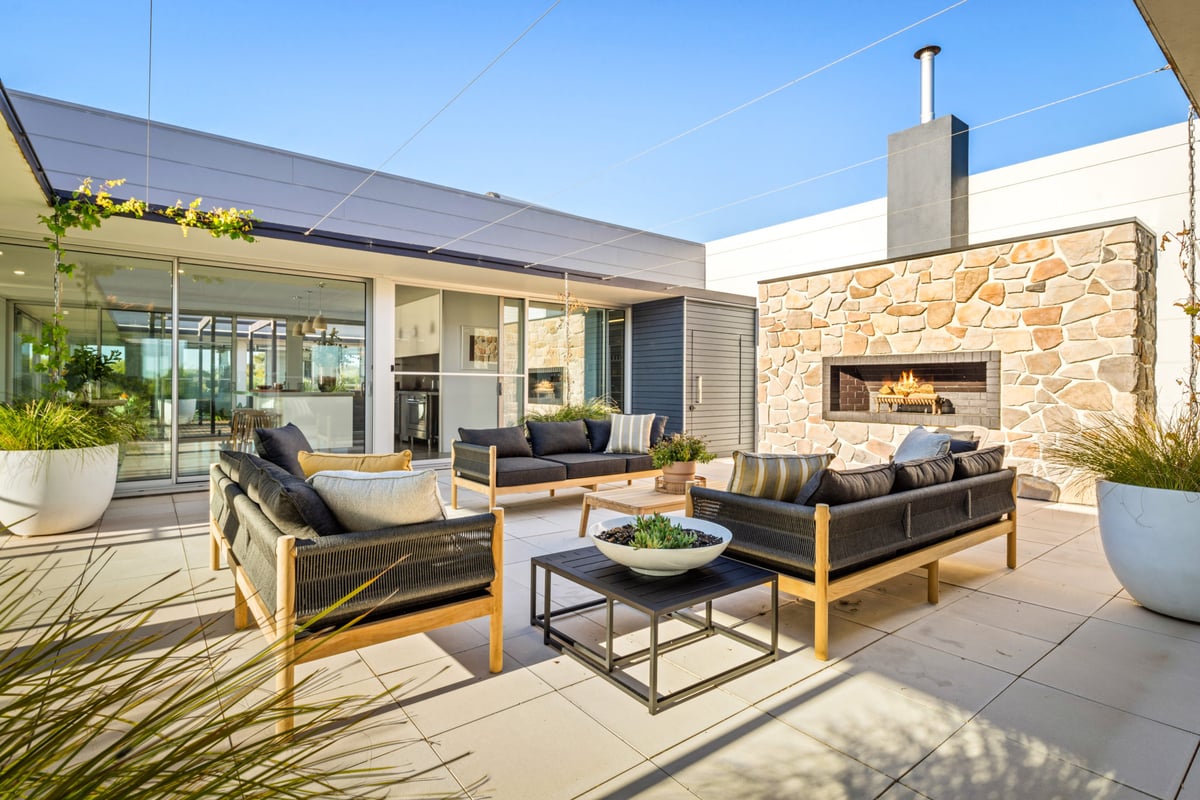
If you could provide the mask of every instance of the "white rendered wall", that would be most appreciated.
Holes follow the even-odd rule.
[[[1187,125],[1178,124],[970,176],[969,240],[971,245],[1136,217],[1158,235],[1179,230],[1187,218]],[[886,259],[886,198],[880,199],[709,242],[706,246],[707,289],[755,296],[761,280],[805,274]],[[1183,398],[1177,380],[1186,376],[1188,357],[1188,324],[1185,315],[1174,305],[1186,295],[1186,285],[1178,264],[1178,248],[1171,244],[1159,254],[1157,289],[1158,331],[1156,377],[1160,409],[1168,411]]]

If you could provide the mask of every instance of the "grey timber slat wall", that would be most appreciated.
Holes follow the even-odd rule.
[[[631,391],[628,413],[655,413],[669,415],[667,433],[682,432],[684,423],[684,298],[671,298],[665,300],[643,303],[632,306]]]
[[[685,385],[686,426],[690,432],[706,436],[711,448],[720,455],[728,455],[737,449],[754,450],[755,438],[756,344],[756,309],[694,300],[689,298],[685,305],[685,368],[688,379]]]
[[[686,431],[707,437],[711,448],[720,455],[728,455],[737,449],[754,450],[755,437],[756,345],[756,310],[752,307],[741,307],[686,298],[675,298],[635,305],[632,310],[632,398],[628,413],[668,413],[667,433]]]

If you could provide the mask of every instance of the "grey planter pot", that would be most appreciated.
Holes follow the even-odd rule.
[[[1101,537],[1106,557],[1114,573],[1131,596],[1148,609],[1192,622],[1200,622],[1200,493],[1194,493],[1142,487],[1103,481],[1097,481],[1097,497]]]

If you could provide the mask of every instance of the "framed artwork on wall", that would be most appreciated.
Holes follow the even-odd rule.
[[[498,332],[496,328],[473,327],[463,326],[462,331],[462,362],[465,369],[492,369],[498,366]]]

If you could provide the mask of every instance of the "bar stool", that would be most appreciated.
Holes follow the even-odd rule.
[[[278,418],[276,413],[250,408],[241,408],[233,410],[230,423],[231,429],[229,443],[231,449],[248,452],[253,448],[254,438],[254,429],[276,427]]]

